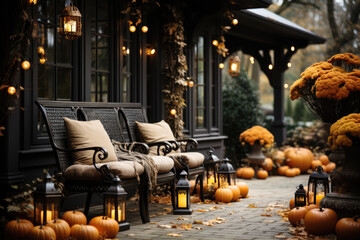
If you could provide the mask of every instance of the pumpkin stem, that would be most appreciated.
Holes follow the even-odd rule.
[[[75,210],[73,210],[74,215],[75,214]]]
[[[41,224],[39,228],[40,229],[44,228],[43,227],[43,224]]]
[[[323,212],[324,211],[322,207],[320,207],[320,212]]]
[[[19,218],[16,218],[17,223],[21,222],[19,220]]]

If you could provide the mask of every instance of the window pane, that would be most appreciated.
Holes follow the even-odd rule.
[[[99,92],[99,96],[98,101],[100,100],[102,102],[108,102],[108,88],[109,78],[109,74],[99,74],[98,84],[100,85],[99,88],[101,90],[97,92]]]
[[[99,36],[98,39],[98,49],[97,54],[98,52],[97,59],[97,69],[104,70],[108,70],[110,69],[109,64],[109,50],[107,46],[108,46],[109,39],[108,38]]]
[[[71,63],[71,41],[65,39],[61,37],[57,37],[57,41],[58,43],[56,49],[57,47],[57,62],[66,63]]]
[[[57,99],[60,100],[70,100],[71,98],[71,71],[72,70],[68,69],[59,68],[57,74]]]
[[[91,101],[94,102],[97,100],[96,97],[96,76],[97,75],[93,74],[91,76]]]
[[[204,128],[205,124],[204,123],[205,116],[204,118],[204,109],[197,109],[196,116],[197,128]]]
[[[45,38],[46,44],[46,50],[47,58],[48,62],[54,63],[55,49],[55,45],[54,47],[55,41],[54,29],[52,28],[47,28],[46,31],[46,40]]]
[[[54,100],[54,89],[55,73],[54,68],[46,65],[39,65],[38,76],[38,97],[40,98],[44,98]]]
[[[202,59],[204,58],[204,37],[199,37],[198,41],[197,50],[197,58]]]
[[[204,86],[198,86],[197,89],[197,106],[199,107],[203,107],[204,105]]]
[[[104,1],[102,0],[100,1],[98,0],[98,27],[97,32],[103,34],[109,34],[109,12],[108,1]]]

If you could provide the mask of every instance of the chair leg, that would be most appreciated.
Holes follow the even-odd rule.
[[[171,198],[173,209],[174,211],[176,207],[175,204],[175,180],[172,180],[170,183]]]
[[[191,194],[193,194],[191,195],[197,194],[197,185],[200,179],[198,175],[197,178],[196,177],[194,188]]]
[[[141,218],[143,223],[147,223],[150,222],[148,207],[149,198],[148,189],[148,185],[146,180],[142,177],[141,176],[140,184],[138,188],[139,190],[139,209]]]
[[[86,217],[88,217],[89,209],[91,201],[92,196],[92,192],[90,190],[87,194],[85,206],[84,213]]]
[[[204,198],[203,183],[203,175],[198,175],[198,178],[200,178],[200,197],[202,202],[204,202]]]

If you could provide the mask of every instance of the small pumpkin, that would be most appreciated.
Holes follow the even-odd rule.
[[[89,223],[89,225],[96,227],[99,232],[100,236],[104,237],[105,238],[115,238],[117,234],[119,231],[119,226],[118,222],[111,218],[109,218],[106,216],[98,216],[93,218],[92,218]]]
[[[264,163],[263,161],[262,166],[267,172],[268,170],[268,172],[272,170],[273,166],[273,160],[270,158],[265,158]]]
[[[294,173],[295,171],[295,176],[297,176],[301,174],[301,170],[299,168],[295,167],[296,168],[293,168]]]
[[[314,158],[313,154],[309,149],[305,148],[299,148],[293,147],[295,148],[290,148],[286,149],[285,156],[287,163],[288,166],[292,168],[296,167],[300,168],[301,172],[306,172],[311,166],[311,162]]]
[[[34,225],[29,220],[23,219],[17,219],[8,222],[5,227],[5,239],[9,239],[16,240],[25,239],[30,231],[34,228]]]
[[[304,219],[304,222],[305,230],[309,233],[317,235],[325,235],[333,233],[335,231],[335,227],[337,222],[337,216],[336,212],[328,208],[314,208],[316,209],[309,210]]]
[[[215,195],[215,200],[218,202],[222,202],[226,203],[230,202],[233,198],[233,194],[232,191],[228,188],[220,188],[216,190]]]
[[[66,221],[69,225],[71,227],[76,224],[87,224],[87,219],[85,215],[81,212],[73,210],[74,211],[67,211],[63,214],[62,219]]]
[[[259,170],[258,170],[257,174],[257,178],[260,179],[266,179],[268,176],[268,172],[265,170],[261,169]]]
[[[35,226],[28,234],[26,239],[31,240],[56,240],[56,234],[54,230],[50,227],[41,225],[37,226]]]
[[[295,198],[292,198],[289,203],[289,208],[292,209],[294,208],[295,204]]]
[[[327,155],[323,154],[319,156],[319,161],[321,161],[322,165],[326,165],[329,164],[329,159]]]
[[[232,201],[236,201],[240,198],[241,194],[240,193],[240,189],[235,185],[230,185],[228,188],[232,191],[233,195]]]
[[[307,206],[306,207],[308,210],[309,211],[313,209],[318,208],[319,210],[319,207],[315,204],[310,204]]]
[[[242,174],[242,178],[246,179],[250,179],[254,177],[255,172],[253,168],[249,167],[245,167],[244,169],[243,167]]]
[[[247,183],[243,182],[239,182],[235,185],[239,188],[241,197],[244,198],[248,195],[249,189],[249,187]]]
[[[320,160],[314,160],[311,162],[312,170],[314,170],[315,172],[316,168],[316,167],[321,166],[322,166],[322,164]]]
[[[56,219],[54,220],[48,221],[46,225],[47,226],[52,228],[56,234],[56,236],[57,240],[65,240],[69,239],[70,235],[70,227],[68,223],[64,220],[60,219]]]
[[[344,240],[349,240],[358,239],[360,236],[360,219],[359,217],[356,217],[352,218],[343,218],[338,221],[335,228],[336,235],[337,239]]]
[[[242,174],[243,168],[237,168],[236,172],[236,176],[239,178],[243,177],[242,176]]]
[[[286,172],[287,169],[288,171],[289,167],[290,166],[282,166],[278,168],[278,173],[279,175],[283,175],[284,176]]]
[[[327,173],[331,173],[336,167],[336,164],[334,162],[330,162],[330,163],[326,165],[326,171]]]
[[[285,155],[283,151],[278,150],[276,155],[275,158],[275,162],[278,164],[283,164],[284,158],[285,160]]]
[[[99,231],[93,226],[90,225],[76,224],[71,227],[71,239],[82,240],[98,240],[100,237]]]
[[[287,169],[285,173],[286,176],[288,177],[292,177],[296,176],[296,170],[295,170],[292,168],[288,169]]]
[[[304,219],[305,216],[308,211],[308,209],[304,207],[296,207],[289,211],[288,218],[290,223],[294,226],[298,226],[303,225]]]

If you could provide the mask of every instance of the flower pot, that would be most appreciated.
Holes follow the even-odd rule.
[[[250,164],[257,165],[262,165],[266,157],[265,156],[262,151],[262,146],[257,140],[254,144],[254,145],[249,146],[251,147],[251,149],[250,153],[247,154],[247,158],[248,158]]]

